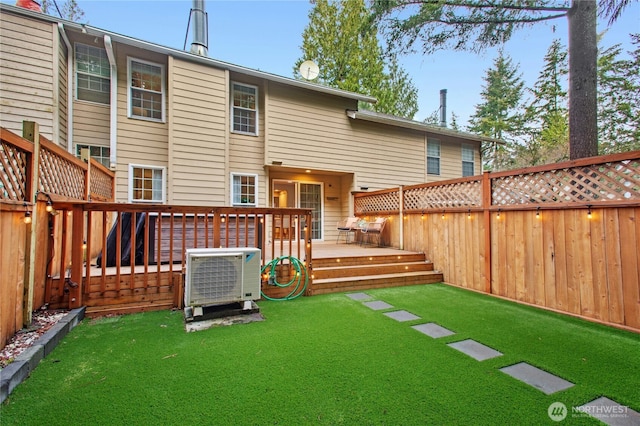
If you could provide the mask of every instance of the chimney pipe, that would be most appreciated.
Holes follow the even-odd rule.
[[[208,17],[205,8],[205,4],[204,0],[193,0],[193,7],[190,11],[194,21],[193,40],[190,51],[192,53],[203,56],[208,56]]]
[[[440,126],[443,127],[447,127],[446,110],[446,105],[447,89],[441,89],[440,92]]]

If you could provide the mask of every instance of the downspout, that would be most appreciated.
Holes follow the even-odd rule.
[[[73,67],[73,52],[71,44],[66,34],[63,23],[58,23],[58,30],[67,48],[67,124],[66,128],[67,132],[67,148],[69,153],[73,154],[73,78],[74,74]]]
[[[110,36],[106,35],[104,37],[104,43],[110,66],[110,169],[113,170],[116,168],[116,161],[117,157],[116,153],[117,141],[117,87],[118,89],[117,80],[117,68],[115,56],[112,43]]]

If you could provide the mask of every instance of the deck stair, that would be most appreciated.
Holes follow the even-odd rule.
[[[443,281],[443,276],[441,272],[435,271],[432,263],[427,261],[423,253],[405,253],[407,254],[332,257],[313,260],[313,295],[349,291],[356,291],[374,288],[383,288],[409,285],[434,283]]]

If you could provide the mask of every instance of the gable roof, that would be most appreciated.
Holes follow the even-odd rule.
[[[0,10],[5,11],[43,21],[62,24],[65,30],[70,30],[102,38],[107,35],[112,41],[142,49],[179,58],[188,61],[264,79],[270,81],[332,95],[369,103],[377,103],[377,98],[370,96],[356,93],[278,75],[241,66],[199,55],[194,54],[186,51],[168,47],[105,30],[85,24],[81,24],[38,12],[11,5],[0,3]]]
[[[367,110],[347,110],[346,113],[349,118],[390,125],[416,130],[437,135],[448,136],[478,142],[492,142],[504,144],[504,141],[471,133],[459,131],[449,128],[425,123],[396,116],[376,112]]]

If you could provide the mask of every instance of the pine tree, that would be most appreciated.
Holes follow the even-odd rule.
[[[524,88],[524,83],[520,74],[518,65],[514,65],[511,58],[502,51],[494,61],[493,66],[487,70],[481,95],[484,102],[477,105],[475,113],[471,116],[469,130],[487,137],[506,141],[504,145],[500,145],[493,143],[483,145],[483,157],[485,161],[485,168],[492,170],[499,170],[509,167],[512,163],[510,153],[519,137],[523,134],[523,123],[522,100]]]
[[[399,65],[395,54],[390,54],[385,61],[384,52],[377,39],[377,26],[371,26],[369,21],[370,13],[363,0],[346,0],[342,1],[318,0],[309,15],[309,23],[303,32],[302,57],[294,65],[294,75],[302,61],[312,60],[318,64],[320,72],[316,82],[332,87],[376,97],[379,101],[372,106],[360,105],[365,108],[371,108],[376,111],[400,116],[412,119],[418,109],[417,100],[417,90],[407,74]]]

